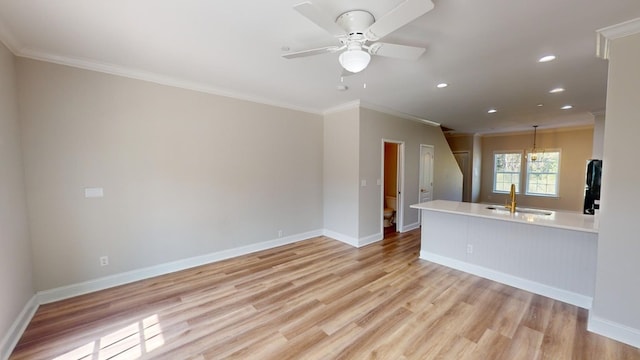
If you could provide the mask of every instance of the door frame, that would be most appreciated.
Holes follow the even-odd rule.
[[[385,194],[384,191],[385,157],[385,143],[392,143],[398,145],[397,158],[397,171],[396,175],[397,191],[396,197],[397,205],[395,222],[396,232],[403,232],[404,204],[404,169],[405,147],[405,142],[403,141],[382,138],[381,143],[381,149],[380,198],[379,214],[378,218],[380,222],[380,232],[384,235],[384,225],[383,218]]]
[[[424,148],[430,148],[433,157],[430,163],[430,170],[432,182],[433,182],[434,171],[435,153],[435,149],[434,145],[420,144],[419,159],[418,190],[418,204],[421,200],[420,192],[422,173],[423,175],[423,165],[422,156]],[[421,224],[421,220],[422,210],[418,210],[418,224]],[[433,185],[431,191],[431,197],[433,201]]]

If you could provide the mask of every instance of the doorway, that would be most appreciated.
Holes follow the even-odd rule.
[[[382,178],[380,211],[381,227],[381,231],[385,237],[389,234],[398,232],[402,232],[403,214],[403,175],[404,143],[400,141],[386,140],[383,139],[382,148]]]
[[[431,145],[420,144],[420,149],[419,181],[419,197],[418,202],[421,203],[433,200],[433,173],[434,151],[434,147]],[[422,211],[419,211],[419,221],[421,224],[421,215]]]
[[[471,202],[471,178],[470,176],[471,172],[471,168],[470,155],[469,151],[457,151],[453,153],[462,173],[463,179],[463,193],[462,200],[465,202]]]

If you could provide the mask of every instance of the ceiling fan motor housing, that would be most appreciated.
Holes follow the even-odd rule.
[[[359,35],[363,36],[365,30],[369,28],[375,21],[375,19],[373,15],[367,11],[361,10],[352,10],[342,14],[336,19],[336,23],[342,28],[343,28],[350,37]]]

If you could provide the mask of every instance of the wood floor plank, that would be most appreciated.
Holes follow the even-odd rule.
[[[587,311],[582,309],[419,259],[420,231],[416,230],[401,234],[394,234],[377,243],[358,249],[323,236],[275,248],[40,306],[11,356],[10,360],[115,359],[331,359],[605,359],[640,360],[640,350],[586,331]]]
[[[544,336],[543,342],[541,346],[541,359],[560,359],[571,358],[574,351],[573,347],[574,339],[576,335],[575,329],[577,320],[578,308],[570,305],[559,302],[554,302],[552,309],[552,315]]]
[[[440,352],[447,346],[452,336],[456,331],[458,324],[469,316],[473,311],[473,306],[462,302],[455,302],[455,304],[446,311],[428,328],[424,330],[426,336],[414,347],[412,352],[405,352],[406,356],[413,359],[431,359],[437,357]]]
[[[539,351],[541,345],[545,334],[525,326],[519,326],[515,333],[512,341],[505,353],[504,358],[507,359],[536,359],[540,356]]]

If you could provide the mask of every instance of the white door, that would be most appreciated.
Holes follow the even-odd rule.
[[[433,170],[434,150],[433,146],[429,145],[420,145],[420,168],[419,191],[419,203],[421,203],[433,200]]]

